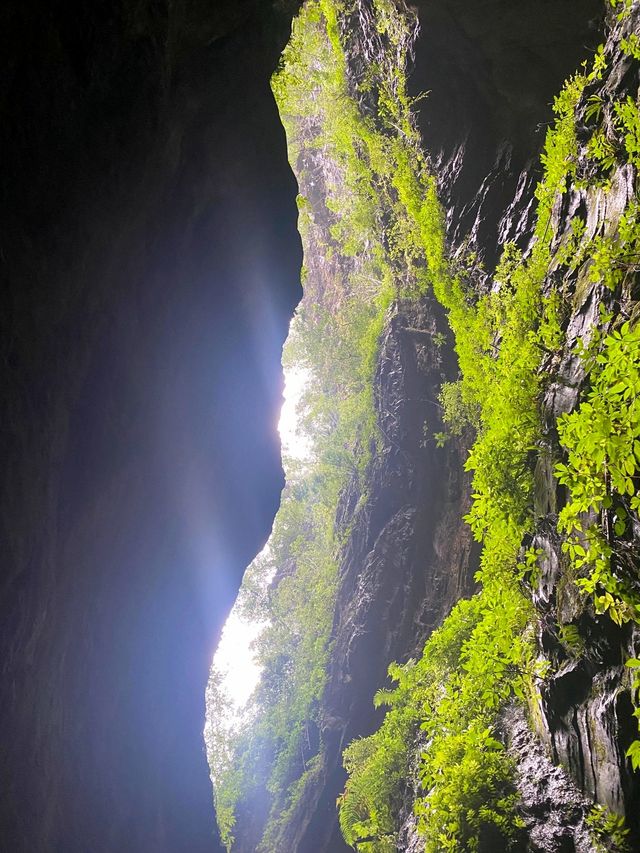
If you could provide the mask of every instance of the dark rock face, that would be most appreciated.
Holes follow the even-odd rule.
[[[548,457],[543,456],[538,464],[536,508],[539,524],[533,545],[543,552],[540,577],[533,597],[541,616],[540,647],[553,663],[555,674],[545,683],[535,721],[538,732],[554,762],[564,767],[583,793],[618,814],[624,815],[637,845],[639,789],[624,752],[638,734],[629,691],[629,674],[623,663],[635,654],[638,633],[628,626],[617,627],[608,616],[595,614],[583,601],[570,577],[559,538],[555,532],[557,504],[561,506],[565,495],[557,494]],[[599,305],[612,309],[612,295],[602,284],[591,282],[586,265],[581,266],[570,283],[571,305],[565,348],[557,357],[555,378],[546,391],[543,408],[550,450],[557,454],[556,417],[574,408],[585,383],[584,369],[574,347],[578,338],[589,338],[591,328],[598,323]],[[585,239],[614,232],[627,203],[635,197],[633,168],[626,164],[615,169],[608,186],[583,189],[572,187],[556,207],[555,215],[559,240],[569,227],[569,220],[578,210],[586,222]],[[592,93],[608,102],[613,98],[636,97],[640,80],[631,70],[631,61],[620,49],[620,39],[640,32],[637,14],[613,25],[605,45],[607,71]],[[579,647],[571,648],[561,634],[569,626],[579,638]],[[637,542],[635,536],[629,546],[629,558],[638,571]],[[632,302],[620,306],[624,313],[632,310]],[[584,116],[578,115],[579,130]]]
[[[416,46],[415,69],[410,82],[414,91],[429,93],[419,112],[420,129],[438,175],[442,200],[447,212],[448,236],[454,248],[466,241],[483,257],[489,270],[496,263],[503,241],[526,237],[533,211],[533,191],[539,176],[536,172],[538,153],[552,117],[551,103],[567,77],[578,67],[588,46],[595,47],[600,37],[604,9],[600,0],[553,2],[486,0],[470,4],[460,0],[419,1],[421,35]]]
[[[508,739],[509,750],[517,762],[516,784],[521,798],[521,815],[525,824],[527,853],[593,853],[596,849],[586,818],[593,804],[577,787],[565,770],[552,761],[532,731],[521,710],[511,708],[505,713],[504,725],[509,734]]]
[[[341,561],[340,582],[328,687],[323,701],[322,762],[315,784],[290,827],[289,849],[305,853],[346,850],[336,820],[335,801],[345,782],[340,753],[353,738],[369,734],[381,721],[370,700],[384,682],[388,663],[418,655],[426,637],[437,627],[460,596],[472,593],[476,556],[469,532],[462,520],[469,502],[469,480],[463,469],[466,447],[452,444],[441,451],[428,441],[440,427],[435,403],[442,378],[455,378],[455,364],[434,345],[433,332],[447,327],[434,301],[426,299],[418,304],[398,303],[389,317],[382,337],[376,381],[377,411],[385,446],[372,463],[364,485],[355,482],[343,499],[338,522],[351,532]],[[584,45],[598,42],[603,10],[596,0],[588,4],[545,4],[492,2],[472,5],[454,2],[419,4],[421,34],[417,41],[413,90],[431,90],[419,113],[420,128],[438,176],[447,216],[448,237],[455,252],[464,244],[481,253],[490,271],[507,239],[528,241],[533,221],[533,191],[538,177],[532,165],[538,158],[553,98],[584,55]],[[546,790],[527,793],[529,851],[592,850],[584,819],[588,801],[561,770],[555,784],[550,777]],[[423,850],[409,808],[400,837],[402,850]],[[526,727],[513,736],[530,760],[537,761],[544,753]],[[366,52],[366,38],[351,40],[355,76]],[[533,22],[544,14],[546,26]]]
[[[440,428],[436,393],[444,377],[450,377],[455,367],[449,349],[433,337],[445,322],[433,298],[426,297],[418,301],[400,301],[391,308],[382,337],[375,384],[377,418],[384,441],[366,475],[366,498],[361,500],[362,486],[356,481],[343,497],[338,523],[350,532],[340,563],[340,588],[334,626],[330,673],[323,701],[322,766],[314,791],[315,801],[304,803],[304,818],[292,828],[291,851],[346,851],[336,820],[335,800],[344,786],[341,752],[353,738],[371,733],[380,722],[380,713],[374,710],[371,697],[385,682],[388,663],[418,655],[426,638],[442,621],[456,601],[473,590],[474,550],[470,530],[460,522],[469,507],[469,476],[462,471],[466,450],[463,442],[450,442],[446,448],[436,448],[432,433]]]
[[[30,1],[5,5],[0,14],[5,73],[0,84],[2,175],[0,262],[2,269],[2,584],[0,630],[3,795],[0,807],[0,846],[6,851],[114,851],[188,853],[216,849],[210,787],[201,738],[204,688],[215,638],[239,584],[241,572],[268,534],[282,482],[275,422],[281,391],[279,353],[299,291],[300,248],[296,230],[295,185],[287,164],[285,140],[267,82],[287,37],[295,3],[42,3]]]
[[[341,564],[341,592],[336,616],[334,658],[339,664],[330,676],[326,706],[327,720],[354,718],[351,702],[359,702],[368,682],[379,686],[385,679],[388,661],[409,657],[420,650],[426,636],[439,624],[458,598],[472,589],[470,555],[472,549],[470,531],[458,523],[468,506],[469,476],[462,471],[466,450],[462,441],[437,449],[433,436],[440,426],[437,392],[441,382],[456,369],[449,352],[433,338],[444,323],[434,299],[425,297],[418,302],[401,300],[392,307],[382,338],[375,382],[377,414],[384,445],[373,461],[367,477],[367,501],[352,514],[346,513],[341,522],[352,529]],[[382,625],[385,629],[373,631],[373,625]],[[362,690],[355,682],[362,680]]]

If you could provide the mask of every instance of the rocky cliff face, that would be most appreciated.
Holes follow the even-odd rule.
[[[616,813],[625,815],[636,834],[639,786],[624,753],[636,736],[625,660],[636,655],[637,630],[629,624],[617,626],[607,617],[588,609],[567,578],[567,561],[558,538],[553,532],[553,520],[567,498],[549,478],[548,457],[542,457],[537,470],[539,530],[533,542],[543,553],[540,578],[533,595],[541,615],[540,646],[553,662],[555,673],[543,687],[537,729],[555,763],[563,766],[584,793]],[[556,419],[573,410],[588,381],[582,360],[576,355],[575,340],[593,334],[601,305],[626,318],[637,316],[635,270],[629,273],[618,302],[614,302],[609,288],[589,277],[589,262],[576,269],[570,288],[571,305],[565,350],[557,354],[557,373],[544,398],[544,410],[550,446],[554,447]],[[580,209],[586,221],[585,240],[616,233],[627,206],[637,198],[637,174],[630,164],[615,165],[607,182],[598,187],[584,188],[573,185],[557,209],[558,233],[566,234],[571,216]],[[606,71],[589,97],[602,100],[606,112],[615,100],[637,97],[639,80],[632,58],[619,47],[624,39],[634,39],[640,30],[637,14],[615,24],[605,44]],[[624,544],[621,558],[637,584],[637,531],[633,528]],[[582,132],[579,168],[588,169],[586,132]],[[588,102],[583,101],[577,118],[586,128]],[[576,643],[567,642],[567,629],[575,629]]]
[[[538,157],[551,116],[550,106],[566,77],[580,65],[587,47],[594,47],[601,35],[604,10],[600,1],[554,3],[506,3],[496,0],[472,5],[454,0],[450,2],[418,3],[421,32],[416,45],[415,65],[410,78],[411,91],[429,93],[418,112],[418,120],[426,148],[433,159],[439,182],[440,196],[446,211],[449,240],[456,251],[467,242],[484,256],[489,270],[499,258],[502,243],[525,235],[532,224],[533,192],[540,176]]]
[[[550,667],[526,718],[521,708],[509,707],[501,717],[501,734],[515,762],[522,828],[516,847],[538,853],[623,849],[623,839],[594,819],[593,802],[626,817],[632,845],[637,837],[638,787],[624,753],[636,735],[626,659],[635,655],[636,633],[628,624],[616,626],[606,614],[596,612],[577,591],[557,529],[558,512],[568,498],[553,477],[553,462],[561,457],[556,426],[558,416],[575,408],[587,384],[575,343],[597,323],[599,304],[623,317],[637,317],[634,264],[616,302],[609,287],[589,277],[590,260],[559,273],[575,213],[585,220],[584,245],[601,235],[612,236],[638,188],[635,168],[628,162],[611,166],[606,180],[593,180],[593,150],[587,125],[596,103],[611,124],[614,100],[638,99],[637,61],[619,45],[638,34],[636,9],[622,21],[610,16],[604,53],[606,71],[585,90],[577,113],[578,153],[569,188],[558,199],[552,216],[556,238],[548,280],[564,274],[566,341],[561,350],[550,352],[541,369],[549,375],[544,398],[545,446],[536,467],[535,532],[530,543],[539,552],[540,566],[530,591],[539,617],[538,651]],[[453,440],[442,451],[431,440],[441,424],[437,395],[443,380],[455,378],[456,368],[442,312],[435,300],[424,295],[418,300],[395,300],[385,318],[374,381],[376,417],[382,440],[363,478],[354,477],[341,496],[336,525],[345,538],[339,557],[337,597],[326,686],[321,701],[319,762],[285,829],[286,849],[302,851],[346,850],[337,822],[334,803],[345,782],[340,755],[349,741],[373,732],[381,720],[370,699],[383,683],[389,662],[414,657],[457,600],[472,593],[477,555],[462,517],[469,507],[469,478],[463,468],[469,437]],[[423,140],[435,170],[445,211],[449,248],[454,259],[474,249],[486,262],[472,272],[482,288],[500,288],[491,275],[505,242],[515,240],[526,250],[532,238],[539,155],[553,97],[584,56],[584,45],[601,41],[603,10],[600,4],[476,4],[471,10],[462,3],[420,3],[421,34],[416,43],[414,86],[431,90],[418,114]],[[383,61],[384,39],[371,28],[371,5],[361,0],[342,23],[350,86],[356,92],[369,64]],[[424,850],[410,806],[418,782],[409,778],[396,849]],[[633,527],[625,545],[628,575],[637,587],[637,531]],[[318,211],[326,184],[319,159],[312,188],[300,186]],[[376,115],[375,90],[359,100],[364,115]],[[374,849],[381,840],[373,837],[360,843]]]
[[[329,676],[322,703],[322,782],[304,806],[305,821],[291,848],[302,851],[347,849],[336,822],[335,802],[347,778],[342,767],[341,753],[352,739],[370,733],[379,722],[380,714],[373,709],[371,697],[384,683],[389,662],[417,655],[429,634],[440,624],[456,601],[473,590],[474,550],[470,530],[459,522],[469,507],[469,477],[462,468],[466,452],[464,441],[455,441],[445,452],[434,454],[431,436],[440,424],[436,391],[453,366],[443,344],[436,345],[439,313],[434,300],[427,297],[420,301],[400,301],[392,306],[381,342],[375,381],[377,415],[384,440],[366,473],[366,500],[361,500],[362,486],[357,482],[343,494],[337,523],[349,531],[339,564],[339,590],[333,631]]]
[[[512,708],[503,719],[503,732],[517,763],[517,780],[526,835],[521,844],[528,851],[624,849],[637,843],[638,784],[625,752],[637,736],[626,660],[637,654],[637,630],[629,624],[617,625],[607,616],[588,607],[578,591],[557,528],[558,514],[567,500],[567,493],[559,488],[552,472],[552,460],[560,456],[556,426],[558,418],[574,409],[589,381],[575,343],[592,335],[603,307],[612,312],[610,317],[636,318],[635,270],[630,267],[618,303],[612,299],[611,290],[589,272],[592,261],[587,259],[566,277],[567,336],[564,348],[549,356],[544,367],[553,378],[545,394],[543,408],[548,446],[537,463],[535,513],[537,522],[532,544],[541,553],[540,572],[533,586],[533,598],[540,617],[539,651],[551,661],[552,671],[542,685],[539,700],[528,721]],[[638,37],[638,17],[632,13],[621,21],[612,17],[604,51],[607,71],[586,91],[577,114],[579,147],[576,182],[557,201],[553,216],[559,254],[571,230],[571,218],[577,214],[586,221],[585,241],[616,234],[621,218],[637,196],[637,175],[627,162],[612,166],[606,181],[589,187],[589,175],[593,176],[593,153],[589,149],[589,103],[602,103],[611,123],[614,101],[638,98],[638,73],[629,51],[621,49],[621,42]],[[531,201],[526,189],[536,177],[529,167],[520,173],[515,197],[497,223],[499,238],[527,240]],[[594,836],[593,802],[625,818],[630,834],[625,841],[610,828]],[[486,188],[497,191],[491,175],[468,207],[450,205],[448,223],[455,247],[459,217],[484,206]],[[637,543],[635,526],[623,546],[623,568],[637,584]],[[441,157],[437,161],[445,167],[442,184],[445,194],[453,188],[463,159]],[[400,837],[402,850],[423,850],[415,831],[415,820],[409,815]],[[482,250],[481,234],[496,221],[491,215],[488,222],[480,215],[471,229],[472,242]]]

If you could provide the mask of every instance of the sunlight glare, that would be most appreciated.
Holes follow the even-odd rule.
[[[302,434],[299,428],[298,406],[308,380],[308,372],[302,368],[288,369],[284,374],[284,389],[283,394],[284,400],[278,425],[278,429],[280,436],[283,456],[299,460],[307,459],[311,452],[311,445],[308,437]]]
[[[229,723],[240,716],[259,680],[261,668],[257,662],[251,645],[265,627],[264,623],[245,621],[234,606],[225,624],[213,661],[214,668],[223,676],[223,688],[230,701]],[[298,406],[308,379],[307,372],[302,369],[288,369],[284,376],[284,399],[278,425],[282,446],[283,457],[302,461],[310,456],[311,446],[308,438],[302,434],[298,427]],[[268,541],[265,550],[269,547]]]
[[[233,713],[239,713],[245,706],[259,679],[260,669],[254,658],[251,644],[261,631],[263,624],[243,621],[238,614],[232,610],[225,624],[220,641],[214,657],[214,665],[223,675],[225,691],[233,703]]]

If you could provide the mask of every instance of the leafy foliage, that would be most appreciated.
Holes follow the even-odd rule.
[[[639,722],[640,720],[640,661],[636,658],[631,658],[626,661],[626,666],[632,671],[631,693],[635,706],[634,715]],[[640,740],[636,739],[630,746],[627,751],[627,757],[629,757],[634,770],[640,769]]]
[[[465,428],[477,426],[479,415],[478,407],[472,403],[467,403],[463,397],[463,387],[461,382],[446,382],[442,384],[439,400],[442,410],[442,417],[451,435],[460,435],[464,432]]]
[[[317,704],[325,683],[329,633],[333,616],[336,566],[333,524],[337,483],[331,478],[306,476],[288,484],[268,547],[248,569],[238,605],[265,625],[254,645],[256,662],[263,668],[259,685],[240,719],[228,719],[234,708],[224,693],[221,674],[213,669],[207,692],[207,744],[214,788],[216,814],[223,843],[232,850],[237,810],[245,800],[268,798],[275,824],[309,780],[312,755],[309,732],[317,726]]]
[[[319,701],[326,679],[326,663],[335,596],[337,559],[343,533],[336,532],[334,520],[339,497],[348,482],[361,478],[377,436],[373,400],[373,374],[378,340],[387,308],[396,295],[418,294],[424,285],[423,273],[404,220],[397,215],[397,197],[394,185],[399,132],[411,129],[397,107],[408,104],[401,70],[412,38],[413,17],[399,15],[393,2],[376,0],[374,30],[391,59],[369,68],[362,85],[377,98],[379,117],[375,122],[363,116],[349,82],[339,19],[345,5],[337,0],[309,0],[294,23],[292,37],[272,84],[288,138],[290,155],[300,183],[299,224],[305,250],[304,297],[292,327],[283,358],[285,365],[305,370],[308,380],[300,407],[301,427],[312,444],[310,459],[286,463],[287,485],[267,551],[248,569],[237,607],[266,624],[255,645],[256,658],[262,669],[261,681],[241,721],[230,731],[223,713],[229,702],[220,694],[218,673],[213,672],[207,704],[221,709],[219,725],[213,720],[207,731],[216,809],[224,843],[232,850],[236,815],[254,800],[268,802],[268,818],[260,830],[259,851],[285,850],[287,825],[321,768]],[[312,189],[321,173],[322,193]]]
[[[567,462],[556,465],[557,480],[569,489],[569,499],[559,515],[559,529],[569,534],[564,547],[573,563],[584,575],[577,581],[581,589],[593,597],[596,612],[609,614],[617,624],[638,618],[640,602],[621,566],[614,560],[613,535],[623,536],[629,523],[629,513],[637,514],[640,504],[635,479],[640,462],[640,329],[627,322],[621,328],[606,336],[595,333],[585,359],[590,369],[591,387],[578,409],[558,419],[559,438],[567,453]],[[610,530],[610,535],[605,535],[602,528]],[[597,515],[599,523],[591,521]]]
[[[587,157],[606,175],[624,158],[637,169],[640,165],[640,115],[637,104],[631,96],[618,100],[607,102],[602,96],[595,94],[589,98],[585,112],[585,119],[590,123],[595,120],[596,125],[587,144]],[[588,84],[601,79],[606,67],[606,60],[602,44],[596,54],[593,68],[589,74],[578,75],[575,79]],[[620,43],[621,50],[634,59],[640,59],[640,42],[634,33],[627,38],[623,38]],[[592,179],[581,178],[577,183],[585,188],[590,182],[598,185],[599,181]],[[608,180],[599,184],[609,188]]]
[[[569,491],[569,498],[559,517],[558,527],[569,536],[562,546],[580,575],[576,581],[581,590],[592,599],[596,614],[608,614],[617,625],[630,621],[640,622],[640,595],[635,578],[635,559],[630,565],[617,541],[623,540],[634,518],[637,522],[640,507],[637,480],[640,463],[640,327],[626,323],[608,335],[595,330],[589,346],[583,350],[591,386],[579,408],[559,419],[558,428],[560,439],[567,452],[567,462],[556,465],[556,477]],[[640,768],[640,740],[635,740],[627,752],[635,769]],[[640,681],[632,686],[633,697],[637,698]],[[634,658],[627,664],[634,668]],[[635,713],[640,720],[640,710]]]
[[[340,805],[341,823],[346,840],[364,850],[386,850],[394,837],[398,801],[419,727],[426,741],[418,770],[422,792],[413,803],[427,851],[476,850],[484,843],[507,849],[517,836],[516,798],[510,785],[511,764],[495,733],[499,710],[513,693],[523,698],[535,675],[531,638],[526,628],[532,617],[531,604],[520,589],[517,553],[529,522],[532,489],[531,458],[540,430],[537,400],[542,384],[538,369],[543,352],[561,337],[556,297],[543,298],[542,288],[551,260],[551,208],[558,193],[564,193],[577,148],[573,112],[585,83],[573,81],[556,105],[560,120],[547,139],[545,180],[538,189],[539,213],[535,249],[526,261],[514,246],[508,246],[495,276],[500,289],[476,298],[466,279],[446,261],[442,219],[432,185],[406,161],[398,180],[399,196],[417,227],[416,236],[424,250],[428,277],[436,295],[447,310],[461,370],[459,383],[444,387],[441,402],[449,425],[471,420],[479,433],[466,466],[474,472],[473,506],[467,520],[484,545],[479,576],[484,588],[472,602],[461,602],[428,643],[420,663],[407,669],[392,667],[391,675],[400,681],[397,689],[386,697],[391,707],[380,730],[364,742],[357,742],[344,754],[349,777]],[[463,626],[469,631],[464,641],[460,639]]]
[[[427,644],[421,662],[405,669],[395,666],[389,672],[400,684],[386,697],[391,707],[379,732],[347,749],[344,761],[350,776],[340,803],[342,829],[348,842],[368,851],[389,850],[398,828],[394,821],[397,799],[409,772],[410,756],[418,739],[418,726],[426,733],[418,773],[422,791],[413,803],[427,851],[478,850],[484,843],[505,850],[517,835],[516,801],[509,786],[509,761],[495,733],[498,711],[513,693],[524,698],[543,668],[534,665],[526,627],[534,617],[520,586],[516,555],[527,528],[532,525],[532,465],[540,434],[538,399],[543,387],[542,358],[561,344],[561,299],[547,281],[552,263],[571,272],[590,255],[593,277],[625,265],[635,218],[631,215],[621,222],[619,242],[609,237],[608,249],[619,252],[613,264],[602,256],[603,240],[584,245],[584,222],[576,217],[569,234],[556,246],[554,211],[558,198],[577,177],[578,155],[575,112],[586,86],[603,75],[607,61],[602,48],[598,49],[592,70],[572,76],[555,102],[556,123],[548,132],[543,156],[544,176],[536,191],[538,205],[534,247],[525,259],[514,246],[507,246],[494,278],[500,287],[477,298],[462,274],[446,262],[441,219],[430,205],[432,186],[410,170],[404,174],[399,196],[419,228],[430,281],[439,300],[447,310],[461,369],[461,381],[445,389],[441,401],[449,425],[463,421],[460,410],[472,411],[478,435],[466,465],[474,474],[473,505],[467,519],[483,546],[479,576],[484,586],[475,599],[476,621],[465,643],[457,647],[455,625],[469,603],[461,603]],[[447,638],[454,662],[447,672],[438,669],[431,644]],[[634,145],[625,142],[627,153],[631,158]],[[599,116],[600,104],[590,114]]]
[[[546,380],[542,361],[562,343],[562,298],[549,282],[550,267],[571,272],[588,262],[590,277],[618,294],[630,284],[640,240],[637,209],[630,205],[616,231],[585,239],[585,222],[575,216],[570,232],[557,239],[554,211],[570,183],[589,184],[579,164],[575,114],[587,85],[602,78],[608,62],[603,48],[597,49],[592,68],[572,76],[555,102],[556,123],[547,132],[533,246],[525,256],[513,245],[506,246],[491,292],[477,295],[468,265],[449,261],[436,185],[414,124],[403,73],[416,22],[391,0],[372,0],[371,61],[356,75],[345,59],[349,38],[358,38],[343,25],[351,7],[343,0],[307,0],[272,85],[288,137],[290,157],[301,186],[299,225],[305,247],[304,296],[284,358],[309,372],[310,380],[302,405],[304,427],[312,439],[312,458],[287,469],[287,486],[267,556],[248,573],[244,599],[267,625],[256,646],[263,676],[243,722],[223,746],[221,731],[213,732],[216,810],[228,849],[232,848],[235,815],[258,792],[267,796],[269,815],[257,849],[265,852],[286,849],[286,827],[322,768],[319,702],[325,682],[341,535],[333,524],[340,493],[348,482],[361,479],[377,437],[372,387],[378,340],[386,311],[397,296],[418,296],[429,287],[446,311],[460,365],[460,380],[442,387],[444,421],[453,433],[466,423],[477,433],[466,467],[473,472],[473,502],[467,520],[483,548],[478,580],[483,586],[473,599],[459,603],[441,628],[430,638],[419,661],[389,668],[397,687],[377,694],[375,703],[389,706],[383,724],[371,737],[353,742],[343,756],[349,777],[338,804],[341,828],[348,843],[370,853],[395,850],[399,806],[409,777],[418,777],[414,807],[427,852],[507,848],[516,843],[519,830],[511,762],[499,738],[498,714],[513,695],[524,701],[542,671],[533,656],[533,608],[521,581],[537,559],[532,551],[523,567],[517,559],[523,538],[533,525],[533,466],[542,434],[538,402]],[[612,543],[594,526],[581,528],[584,513],[611,512],[616,536],[638,507],[628,485],[637,475],[627,461],[628,440],[636,432],[635,385],[624,384],[622,371],[636,383],[637,357],[629,348],[630,324],[615,338],[597,338],[591,397],[559,427],[570,459],[558,472],[582,509],[566,509],[562,518],[570,557],[591,567],[581,583],[618,622],[630,617],[629,587],[612,564]],[[630,98],[611,105],[591,95],[585,119],[595,122],[586,153],[598,180],[623,159],[637,167],[640,155],[638,111]],[[609,422],[605,478],[580,462],[601,440]],[[570,625],[565,627],[564,642],[579,653]],[[214,682],[211,702],[225,704]],[[421,749],[417,768],[411,764],[417,743]],[[629,757],[640,764],[640,747]],[[591,559],[592,543],[602,564]]]
[[[620,21],[628,17],[631,12],[633,5],[633,0],[609,0],[609,5],[615,10],[617,10],[617,20]]]
[[[375,702],[390,706],[381,728],[370,737],[353,742],[344,753],[344,762],[350,778],[339,801],[341,826],[347,842],[353,845],[360,838],[358,848],[373,853],[396,849],[397,816],[406,781],[410,776],[412,745],[418,739],[422,746],[419,774],[424,794],[415,801],[419,832],[424,835],[427,851],[477,849],[491,838],[502,849],[508,849],[516,837],[520,825],[513,813],[516,798],[511,784],[512,761],[494,735],[495,715],[514,689],[521,693],[526,687],[528,674],[521,664],[528,659],[528,639],[521,635],[531,613],[522,597],[505,592],[503,616],[499,621],[483,594],[459,602],[441,628],[429,638],[420,661],[390,666],[389,675],[398,683],[394,690],[378,692]]]
[[[556,477],[568,490],[568,499],[559,516],[558,529],[567,536],[563,546],[580,589],[592,601],[596,614],[607,614],[619,627],[628,621],[640,622],[640,596],[636,576],[637,555],[629,538],[631,526],[637,524],[640,507],[638,492],[638,468],[640,464],[640,425],[637,399],[640,388],[640,330],[629,321],[607,335],[613,316],[600,307],[600,328],[592,329],[589,343],[578,342],[588,381],[588,388],[578,409],[558,419],[558,433],[568,458],[556,466]],[[589,261],[589,279],[606,287],[621,303],[629,298],[635,277],[640,269],[640,213],[637,199],[631,199],[618,222],[608,222],[606,230],[583,242],[574,261]],[[591,96],[585,115],[588,121],[599,122],[587,146],[587,154],[607,172],[625,161],[637,169],[640,165],[640,110],[631,96],[606,104],[602,98]],[[638,61],[638,37],[632,35],[619,43],[623,52]],[[633,741],[627,753],[634,769],[640,768],[640,740]],[[599,49],[594,70],[587,79],[597,79],[606,65],[603,49]],[[628,16],[632,4],[615,0],[610,4],[619,9],[618,20]],[[631,692],[637,707],[638,683],[633,679]],[[634,668],[634,657],[627,663]],[[635,714],[640,720],[640,709]]]
[[[603,805],[595,805],[587,816],[586,821],[593,837],[595,848],[601,853],[627,853],[630,849],[628,839],[629,831],[623,817],[612,812]]]
[[[640,40],[635,33],[631,33],[628,38],[622,38],[620,45],[622,50],[626,55],[630,56],[639,61],[640,61]]]

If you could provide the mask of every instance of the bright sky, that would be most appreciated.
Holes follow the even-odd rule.
[[[214,657],[214,664],[220,671],[225,673],[223,682],[225,690],[235,705],[235,712],[239,712],[246,704],[259,679],[260,669],[255,662],[250,645],[260,632],[262,625],[258,623],[249,623],[244,621],[232,610],[225,624],[220,641]]]
[[[296,410],[308,379],[308,373],[303,368],[285,371],[284,393],[283,391],[284,400],[278,425],[278,430],[280,435],[283,455],[297,459],[303,459],[308,457],[311,449],[309,439],[297,433],[297,424],[298,420]]]
[[[254,660],[250,645],[260,632],[264,624],[243,621],[233,608],[224,627],[218,647],[214,656],[214,664],[219,671],[225,673],[222,685],[235,706],[229,716],[237,716],[241,712],[257,684],[260,674],[260,669]],[[308,439],[297,434],[297,423],[296,408],[302,394],[307,378],[306,370],[290,370],[285,372],[284,399],[278,426],[282,445],[283,456],[302,460],[310,455],[310,445]]]

